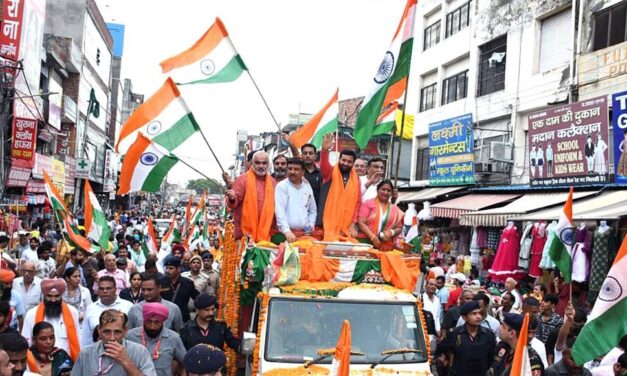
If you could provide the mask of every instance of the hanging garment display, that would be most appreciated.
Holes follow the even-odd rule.
[[[544,247],[545,247],[547,239],[546,228],[547,226],[545,221],[539,222],[541,223],[536,222],[532,231],[532,236],[533,240],[531,248],[531,255],[529,271],[529,275],[535,278],[542,276],[542,271],[540,265],[542,259]]]
[[[558,224],[557,221],[553,221],[547,226],[546,231],[547,235],[547,239],[543,248],[542,252],[542,256],[540,264],[540,268],[545,269],[555,269],[555,264],[551,259],[549,255],[550,246],[552,241],[556,236],[556,228]]]
[[[520,279],[526,275],[526,271],[518,269],[518,260],[520,248],[520,238],[517,227],[513,223],[509,223],[507,227],[503,231],[492,267],[489,271],[489,275],[493,281],[502,282],[509,277]]]
[[[571,256],[573,261],[572,268],[572,280],[580,283],[588,281],[589,267],[589,255],[591,250],[592,236],[592,232],[588,230],[583,223],[577,230],[575,234],[575,243],[572,249]]]
[[[588,299],[588,301],[594,302],[596,299],[607,274],[613,259],[610,254],[610,251],[613,247],[613,233],[612,229],[606,226],[608,228],[600,228],[595,231],[593,237],[593,245],[591,261],[589,288],[590,292]]]

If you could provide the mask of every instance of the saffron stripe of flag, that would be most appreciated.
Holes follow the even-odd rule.
[[[160,63],[164,74],[172,71],[172,75],[178,83],[184,84],[211,83],[222,83],[236,80],[247,68],[231,41],[224,25],[220,19],[216,17],[216,20],[203,36],[188,49]]]
[[[398,102],[394,101],[381,115],[373,131],[372,136],[388,135],[394,130],[396,123],[396,115],[398,106]]]
[[[336,131],[338,126],[338,93],[340,91],[336,89],[336,91],[332,97],[318,113],[313,117],[302,127],[296,131],[290,136],[290,140],[296,148],[300,148],[304,144],[310,143],[316,146],[316,148],[321,148],[323,137],[327,134]]]
[[[199,125],[182,97],[176,85],[172,79],[168,78],[158,91],[133,112],[121,129],[115,149],[122,154],[126,153],[132,142],[133,136],[139,132],[143,132],[146,137],[170,151],[176,148],[200,129]]]
[[[122,195],[131,192],[143,191],[148,192],[158,192],[163,181],[168,172],[178,161],[177,157],[172,156],[166,151],[156,145],[149,139],[139,132],[135,143],[133,144],[124,158],[121,169],[118,194]]]

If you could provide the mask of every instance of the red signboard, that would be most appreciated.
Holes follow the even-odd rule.
[[[609,179],[608,156],[608,112],[606,96],[603,96],[562,106],[554,107],[529,115],[528,125],[530,180],[532,186],[543,185],[570,185],[600,183],[607,183]]]
[[[9,173],[6,182],[6,187],[26,187],[30,177],[31,169],[13,166],[9,169]]]
[[[12,145],[12,152],[11,154],[12,158],[25,160],[30,162],[34,162],[34,155],[36,143],[37,124],[37,120],[15,117],[14,117],[13,122]]]
[[[2,19],[2,24],[0,32],[0,55],[1,57],[15,61],[19,60],[19,49],[21,37],[24,0],[3,0]]]

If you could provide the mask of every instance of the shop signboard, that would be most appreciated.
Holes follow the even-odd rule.
[[[608,112],[606,96],[602,96],[579,102],[551,108],[529,115],[528,124],[528,151],[530,171],[530,181],[532,186],[574,185],[597,183],[605,183],[609,181],[608,160]]]
[[[21,159],[31,163],[34,161],[35,154],[37,127],[37,121],[31,119],[16,117],[13,118],[12,141],[11,157],[17,159]]]
[[[22,31],[20,45],[20,54],[19,58],[22,64],[22,71],[17,76],[15,82],[16,89],[24,96],[39,92],[40,77],[42,56],[42,49],[36,46],[43,46],[44,36],[44,29],[46,5],[46,0],[19,0],[23,4]]]
[[[472,114],[467,114],[429,124],[429,179],[430,185],[435,186],[466,185],[474,183],[474,171],[473,134],[472,127],[473,121]]]
[[[45,181],[41,180],[30,179],[26,187],[26,192],[27,194],[31,194],[46,193],[44,182]]]
[[[26,168],[21,167],[11,166],[6,181],[6,187],[26,187],[30,177],[31,170]]]
[[[0,56],[13,61],[18,61],[20,56],[19,53],[21,37],[23,12],[24,6],[24,1],[20,0],[4,0],[2,6],[2,30],[0,33]]]
[[[73,156],[66,155],[65,158],[65,194],[75,194],[75,169],[76,161]]]
[[[52,169],[53,158],[43,154],[35,153],[35,165],[32,172],[34,178],[39,179],[43,179],[43,173],[44,169],[50,176]]]
[[[613,136],[614,152],[615,178],[615,182],[618,184],[627,184],[627,101],[627,91],[623,91],[612,95]]]
[[[65,166],[63,162],[59,160],[53,159],[51,166],[51,170],[49,173],[53,183],[57,188],[60,194],[63,195],[65,194]]]
[[[89,179],[90,167],[90,160],[88,159],[76,159],[75,168],[75,176],[76,178],[85,179]]]

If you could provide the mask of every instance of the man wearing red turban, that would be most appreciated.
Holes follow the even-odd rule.
[[[151,355],[154,366],[158,376],[169,376],[173,375],[172,370],[180,366],[186,354],[186,350],[178,333],[165,327],[163,323],[167,320],[169,313],[168,308],[163,304],[156,302],[145,302],[142,307],[143,326],[131,329],[127,333],[127,340],[141,345],[147,349]]]
[[[42,303],[29,310],[26,314],[21,334],[27,339],[30,346],[33,327],[38,322],[45,321],[51,324],[54,328],[57,347],[61,348],[70,354],[73,361],[76,361],[80,352],[78,313],[76,309],[62,301],[62,295],[66,288],[66,284],[64,280],[55,278],[56,279],[44,279],[41,283],[41,288],[44,299]]]

